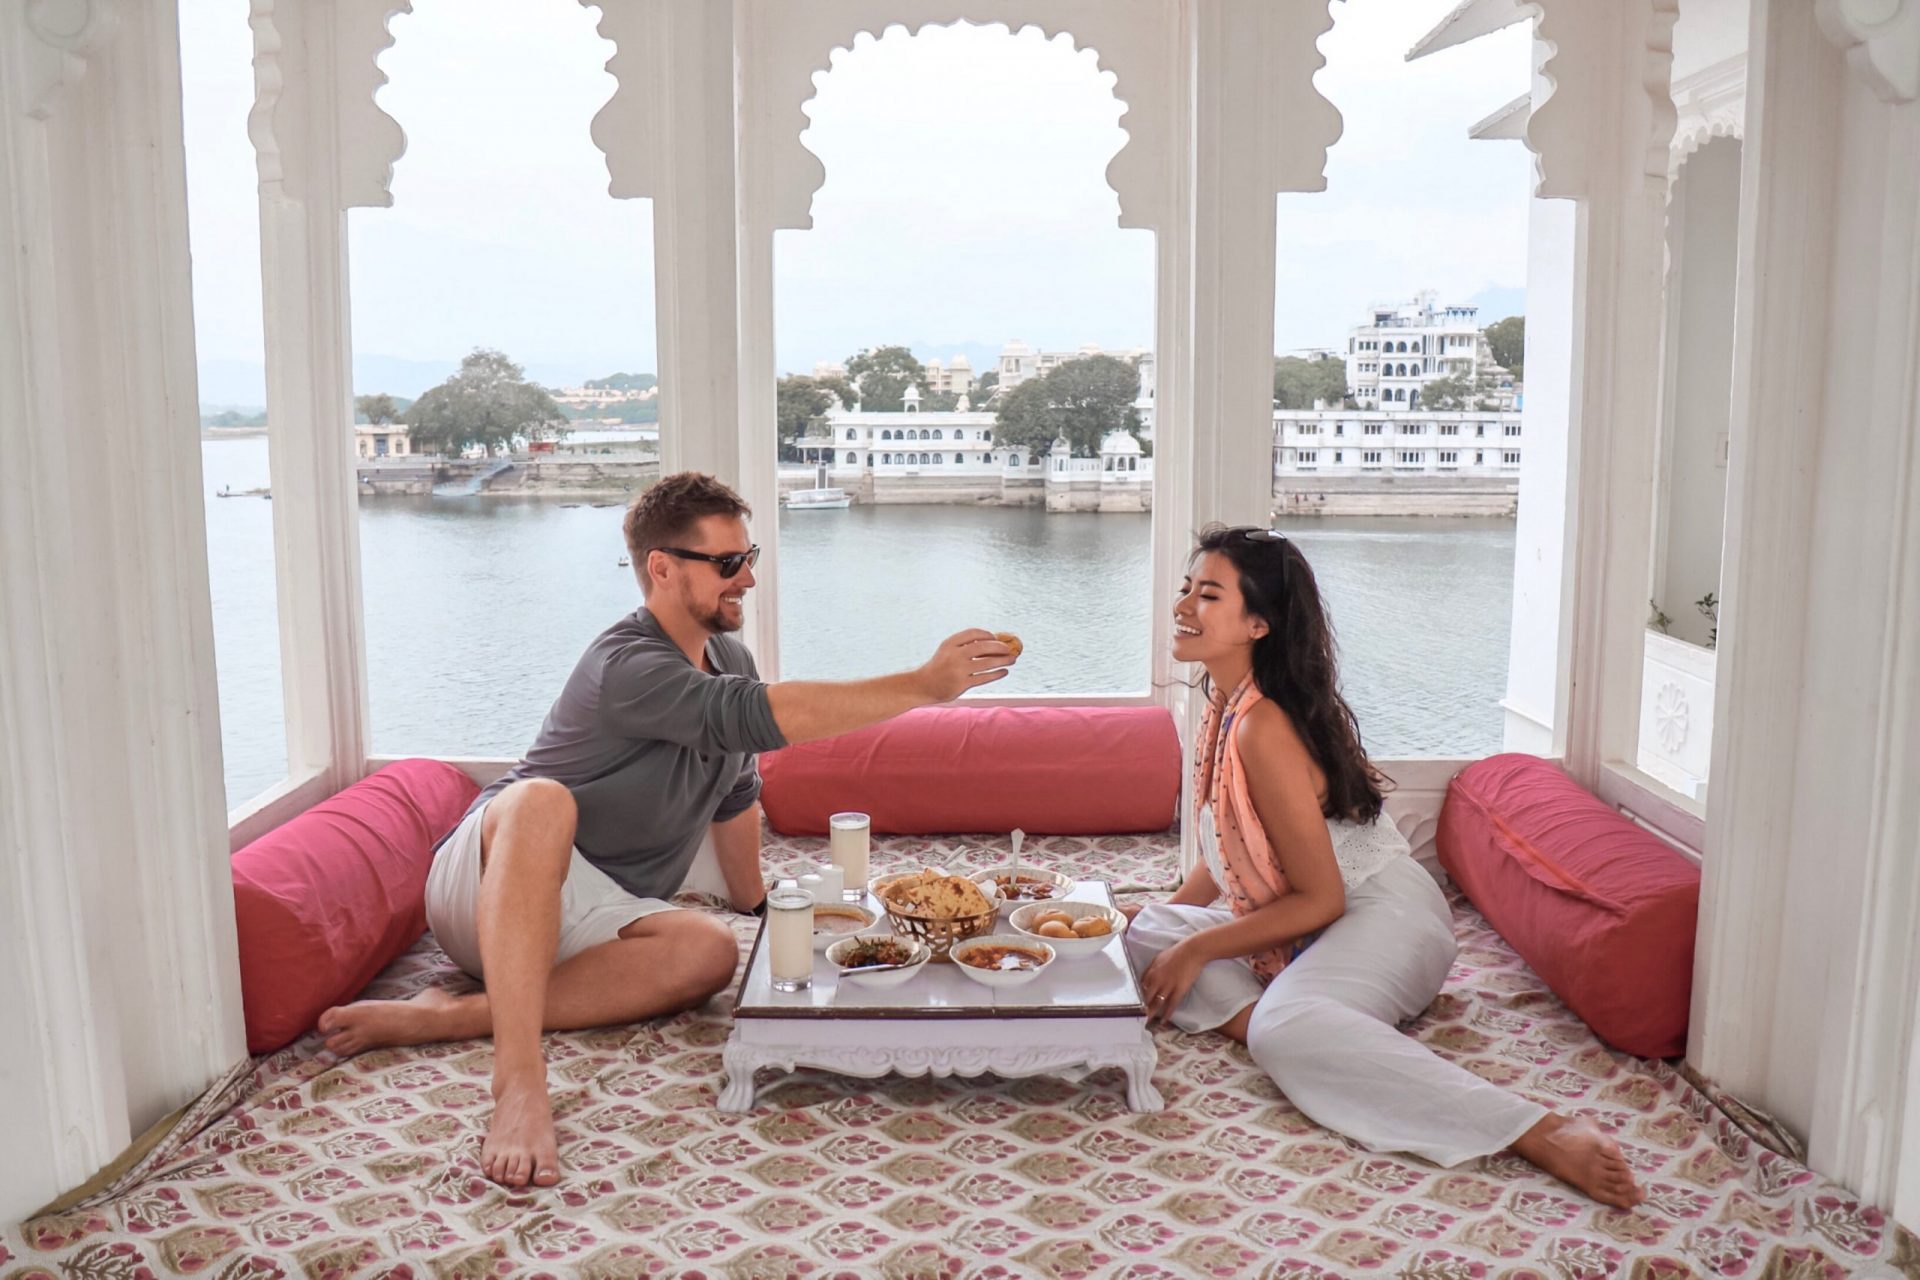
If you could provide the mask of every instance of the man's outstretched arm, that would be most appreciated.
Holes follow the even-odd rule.
[[[768,702],[779,731],[789,744],[840,735],[872,725],[916,708],[951,701],[967,691],[1004,678],[1014,659],[1012,650],[985,630],[969,629],[944,640],[927,663],[911,671],[862,680],[838,682],[784,681],[767,686]]]

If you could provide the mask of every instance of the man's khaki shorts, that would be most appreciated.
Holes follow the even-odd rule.
[[[477,925],[477,914],[481,877],[481,832],[486,805],[470,813],[439,848],[431,865],[425,891],[426,920],[443,950],[465,973],[484,980]],[[634,896],[574,849],[562,891],[561,916],[556,965],[591,947],[616,939],[621,929],[640,918],[672,908],[668,901]],[[710,857],[710,848],[702,846],[701,857]]]

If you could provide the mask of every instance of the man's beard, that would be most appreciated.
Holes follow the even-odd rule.
[[[713,634],[729,633],[739,630],[742,625],[742,620],[728,617],[723,606],[715,610],[697,615],[703,627]]]
[[[710,609],[701,605],[693,599],[690,592],[685,592],[682,597],[687,613],[711,634],[722,634],[741,630],[742,621],[727,617],[725,605],[717,605]]]

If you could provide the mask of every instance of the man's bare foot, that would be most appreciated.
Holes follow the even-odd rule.
[[[1572,1121],[1561,1115],[1550,1113],[1513,1144],[1513,1151],[1597,1201],[1628,1210],[1644,1200],[1644,1193],[1637,1183],[1617,1143],[1589,1123]]]
[[[559,1164],[550,1103],[544,1079],[537,1073],[503,1079],[496,1076],[494,1091],[496,1105],[482,1152],[482,1168],[488,1178],[506,1187],[551,1186],[558,1182]]]
[[[316,1024],[323,1034],[326,1049],[343,1057],[391,1045],[411,1045],[462,1037],[455,1015],[461,1008],[463,998],[437,987],[429,987],[407,1000],[367,1000],[326,1010]]]

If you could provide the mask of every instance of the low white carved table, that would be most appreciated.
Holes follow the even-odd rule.
[[[1045,1073],[1077,1081],[1093,1070],[1117,1066],[1127,1077],[1127,1102],[1133,1111],[1159,1111],[1165,1106],[1151,1079],[1157,1058],[1136,978],[1119,937],[1089,957],[1056,960],[1034,981],[1015,988],[989,988],[970,979],[948,963],[930,963],[902,985],[878,988],[838,980],[837,971],[816,951],[813,986],[792,994],[772,989],[763,924],[736,996],[735,1023],[722,1055],[727,1079],[717,1105],[726,1112],[747,1113],[755,1102],[755,1073],[762,1068],[813,1068],[872,1079],[886,1074],[1020,1077]],[[1081,881],[1068,897],[1113,906],[1110,887],[1103,881]],[[1011,934],[1003,918],[996,931]]]

